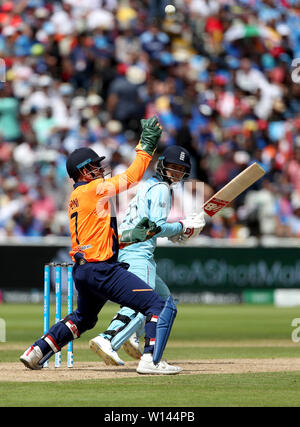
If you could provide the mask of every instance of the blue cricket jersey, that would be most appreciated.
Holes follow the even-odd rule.
[[[179,222],[169,223],[166,222],[172,206],[172,193],[168,184],[160,180],[156,176],[150,178],[144,182],[140,183],[137,193],[130,203],[126,211],[125,217],[119,228],[120,232],[134,227],[143,217],[147,217],[161,227],[161,232],[145,242],[137,243],[126,247],[119,252],[119,260],[124,260],[123,256],[131,255],[148,259],[152,258],[157,242],[157,237],[170,237],[182,232],[182,226]]]

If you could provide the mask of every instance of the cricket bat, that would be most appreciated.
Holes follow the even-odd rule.
[[[204,212],[211,217],[212,217],[218,212],[226,206],[234,199],[258,180],[265,175],[266,171],[260,166],[255,162],[247,168],[234,178],[220,190],[212,196],[209,200],[204,203],[203,208]]]

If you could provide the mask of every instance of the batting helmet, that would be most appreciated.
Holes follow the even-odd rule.
[[[182,179],[186,179],[190,176],[191,168],[191,163],[190,156],[187,150],[180,146],[171,146],[166,148],[160,157],[159,157],[156,169],[157,173],[166,181],[169,181],[169,178],[166,173],[166,163],[170,163],[185,167],[185,171]]]

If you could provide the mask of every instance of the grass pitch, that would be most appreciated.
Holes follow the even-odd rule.
[[[61,376],[59,370],[54,372],[54,380],[30,382],[30,375],[37,373],[28,371],[29,381],[18,381],[19,357],[26,347],[42,334],[43,312],[42,305],[12,304],[1,304],[0,309],[0,317],[6,321],[6,343],[0,343],[0,406],[94,406],[110,408],[117,407],[175,407],[268,406],[300,406],[300,343],[294,343],[291,338],[293,328],[291,324],[293,319],[299,317],[299,308],[278,308],[271,306],[231,305],[227,306],[179,305],[178,313],[164,357],[180,365],[183,361],[191,367],[178,376],[138,376],[135,372],[135,365],[121,349],[119,354],[127,363],[131,377],[123,377],[116,368],[111,378],[103,377],[95,370],[95,379],[81,379],[74,381],[65,381]],[[79,340],[74,342],[74,368],[81,363],[101,365],[103,373],[106,367],[88,347],[88,340],[105,329],[118,306],[108,303],[100,314],[97,326],[83,335]],[[16,371],[14,381],[5,381],[1,376],[7,365],[16,363]],[[265,361],[260,371],[255,372],[256,359]],[[229,368],[238,366],[236,360],[242,369],[231,373]],[[282,361],[286,362],[282,369],[277,366]],[[63,366],[67,360],[63,351]],[[50,322],[54,323],[54,315]],[[250,364],[251,358],[255,363]]]

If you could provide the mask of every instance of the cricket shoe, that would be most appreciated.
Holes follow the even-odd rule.
[[[142,355],[142,351],[139,338],[135,331],[131,336],[123,345],[123,348],[126,353],[131,357],[135,359],[140,359]]]
[[[101,336],[98,336],[89,341],[89,346],[91,350],[103,359],[106,365],[124,365],[124,361],[120,359],[117,353],[117,352],[112,349],[111,342],[107,339]]]
[[[183,370],[179,367],[171,365],[164,361],[163,360],[156,364],[153,363],[152,355],[148,353],[143,355],[140,361],[136,370],[138,374],[150,374],[169,375],[173,375],[178,374]]]
[[[43,365],[39,363],[43,358],[43,355],[41,350],[39,346],[35,345],[37,346],[32,346],[27,349],[20,357],[20,361],[28,368],[32,370],[39,370],[43,368]]]

